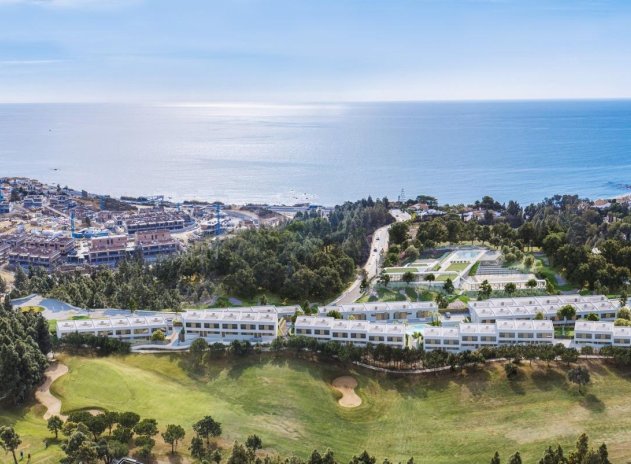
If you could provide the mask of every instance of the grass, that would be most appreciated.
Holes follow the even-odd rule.
[[[204,377],[192,377],[182,368],[176,355],[131,355],[126,357],[93,358],[65,357],[71,372],[53,384],[53,392],[62,399],[64,412],[82,408],[101,408],[137,411],[141,416],[156,418],[162,430],[168,422],[185,426],[187,436],[179,449],[185,456],[192,433],[191,423],[209,413],[223,424],[225,445],[254,433],[262,437],[266,450],[286,455],[293,453],[305,458],[315,449],[332,448],[341,462],[366,449],[380,461],[387,457],[396,462],[414,456],[415,462],[427,464],[487,462],[497,449],[504,458],[519,449],[525,462],[537,462],[546,446],[558,443],[569,450],[580,433],[587,432],[595,445],[606,440],[613,463],[631,455],[631,402],[631,374],[595,362],[588,364],[592,380],[584,396],[566,381],[566,367],[546,368],[544,363],[533,368],[523,363],[518,381],[507,382],[500,364],[490,365],[468,373],[419,378],[391,378],[350,369],[358,381],[363,405],[350,411],[337,406],[337,393],[328,386],[334,378],[350,371],[340,366],[317,364],[286,357],[254,357],[215,364]],[[57,463],[61,452],[56,444],[45,450],[41,441],[49,435],[37,408],[31,407],[20,411],[0,411],[0,423],[15,424],[33,457],[32,464]],[[158,451],[165,450],[162,440],[158,438]]]
[[[447,271],[451,271],[460,272],[466,269],[470,264],[471,263],[451,263],[446,270]]]

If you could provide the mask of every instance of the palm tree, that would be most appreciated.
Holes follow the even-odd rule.
[[[430,289],[432,285],[432,282],[436,280],[436,276],[432,273],[428,274],[424,277],[424,280],[429,282],[430,284]]]

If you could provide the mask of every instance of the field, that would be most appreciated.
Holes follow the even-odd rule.
[[[559,442],[569,448],[584,430],[596,441],[607,441],[613,462],[621,462],[622,457],[631,455],[631,402],[631,375],[602,364],[588,364],[593,379],[584,397],[566,381],[565,368],[522,365],[520,380],[508,382],[500,365],[488,366],[466,374],[437,377],[393,379],[334,366],[326,366],[286,357],[274,358],[267,356],[236,360],[232,366],[214,365],[203,378],[195,378],[186,373],[175,355],[132,355],[127,357],[93,358],[64,357],[71,372],[53,384],[53,392],[62,399],[64,412],[80,408],[101,408],[137,411],[141,416],[156,418],[163,429],[168,422],[184,425],[187,433],[186,443],[179,448],[184,455],[192,432],[189,424],[209,413],[223,424],[225,445],[257,432],[268,451],[305,457],[315,448],[332,448],[341,462],[366,449],[380,460],[387,457],[396,462],[414,456],[416,463],[444,464],[487,462],[497,449],[505,458],[518,449],[526,462],[536,462],[546,446]],[[56,462],[61,453],[57,445],[44,449],[42,440],[49,435],[41,418],[41,409],[33,407],[20,411],[0,411],[0,423],[15,423],[33,455],[32,464]],[[337,405],[338,393],[329,386],[333,378],[351,373],[358,381],[362,405],[355,409],[344,409]]]

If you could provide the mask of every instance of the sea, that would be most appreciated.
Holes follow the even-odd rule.
[[[222,201],[228,203],[309,203],[332,205],[365,197],[414,198],[421,194],[436,196],[441,203],[470,203],[487,194],[504,203],[512,199],[524,205],[558,194],[577,194],[582,197],[599,198],[631,194],[631,100],[610,101],[450,102],[289,104],[0,104],[0,176],[25,176],[60,185],[115,196],[162,195],[174,201],[193,200]]]

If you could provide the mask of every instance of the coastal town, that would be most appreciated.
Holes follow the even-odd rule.
[[[312,363],[310,369],[334,369],[337,375],[325,383],[336,395],[332,406],[351,411],[365,408],[365,380],[377,375],[413,377],[478,375],[476,365],[487,362],[485,370],[498,376],[497,363],[512,386],[531,369],[521,365],[522,357],[537,362],[566,361],[569,379],[576,377],[580,389],[590,381],[584,364],[624,360],[631,351],[631,312],[627,293],[629,273],[623,266],[608,267],[601,259],[612,259],[613,240],[595,242],[576,269],[597,264],[608,271],[587,270],[576,279],[564,261],[563,235],[550,228],[538,237],[530,216],[538,208],[553,216],[571,208],[576,217],[618,234],[625,232],[629,206],[624,198],[596,201],[561,195],[524,208],[516,203],[501,204],[488,196],[470,205],[441,205],[432,197],[365,200],[334,207],[309,204],[285,205],[233,205],[202,201],[174,203],[161,197],[117,198],[21,178],[0,178],[0,266],[4,309],[45,326],[41,343],[48,358],[34,400],[44,408],[45,423],[92,423],[111,413],[97,401],[70,406],[58,397],[59,379],[86,379],[79,366],[105,359],[117,370],[132,361],[140,366],[179,360],[191,374],[213,368],[216,362],[233,370],[252,355],[273,362]],[[118,448],[105,454],[108,464],[159,462],[164,453],[155,439],[143,439],[140,427],[136,441],[121,435],[102,439]],[[346,217],[373,219],[345,250],[328,235],[332,224],[348,224]],[[199,460],[222,451],[219,443],[194,444],[178,453],[167,429],[163,435],[164,445],[171,444],[171,454]],[[64,441],[44,439],[45,449],[29,441],[33,456],[72,455]],[[284,261],[286,247],[295,249],[286,269],[269,260],[270,274],[263,273],[253,249],[267,257],[273,251]],[[281,231],[292,238],[282,247],[265,249]],[[292,269],[294,256],[302,254],[311,267]],[[319,279],[338,278],[334,287],[318,289]],[[296,248],[314,238],[322,239],[313,250]],[[334,262],[331,258],[358,250],[356,258]],[[286,276],[280,288],[269,279],[280,273]],[[286,291],[302,271],[295,293]],[[136,294],[151,292],[158,292],[145,301]],[[239,264],[234,268],[222,267],[222,260]],[[352,229],[340,229],[348,238],[356,234]],[[81,415],[81,408],[90,409],[92,415]]]

